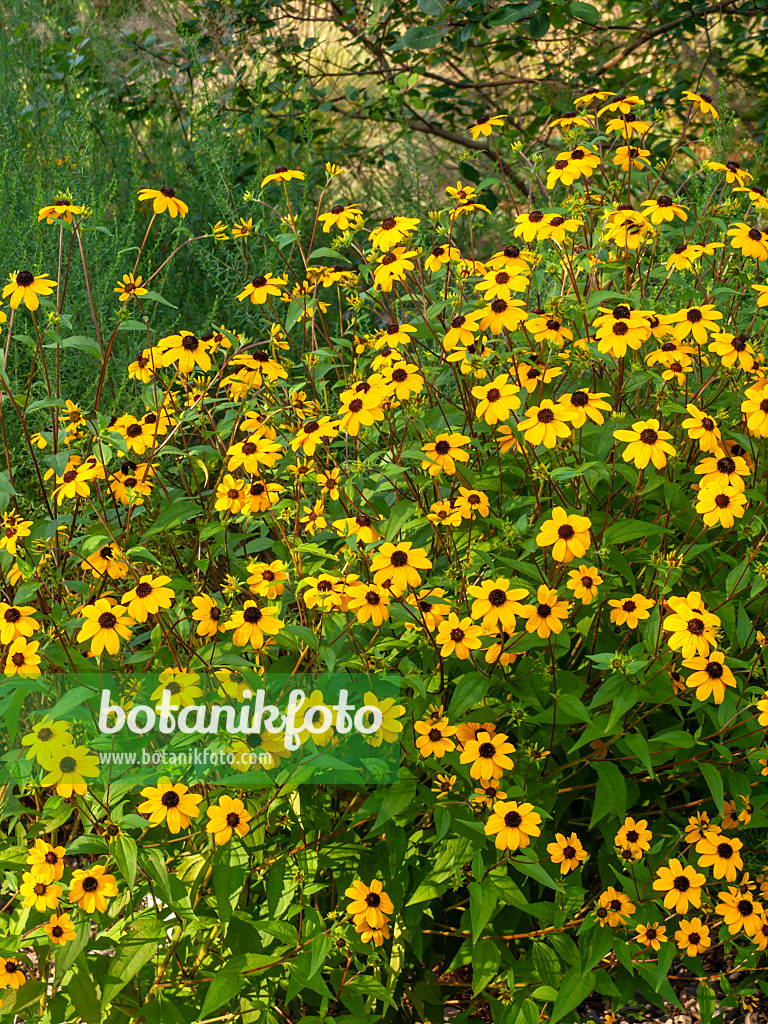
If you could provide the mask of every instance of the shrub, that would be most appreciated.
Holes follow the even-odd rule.
[[[342,189],[342,168],[328,166],[318,195],[300,171],[280,166],[245,197],[252,214],[202,235],[182,237],[195,198],[157,182],[139,193],[138,255],[113,266],[116,299],[98,309],[88,303],[88,226],[77,197],[51,195],[39,231],[53,233],[62,257],[37,272],[20,264],[2,293],[6,356],[0,426],[16,422],[26,444],[2,477],[2,705],[7,722],[1,1015],[23,1021],[442,1019],[447,998],[459,1003],[460,1019],[580,1020],[579,1005],[592,994],[617,1009],[634,1001],[679,1004],[675,985],[696,981],[702,1014],[767,991],[758,971],[767,944],[765,850],[765,438],[768,437],[768,390],[762,346],[768,232],[765,195],[729,154],[726,129],[708,97],[688,94],[681,132],[659,160],[653,128],[634,97],[592,91],[559,126],[562,152],[550,168],[532,160],[529,204],[499,175],[448,189],[447,204],[423,221],[398,210],[368,225]],[[113,779],[99,754],[111,749],[107,737],[90,743],[88,704],[104,675],[118,678],[128,711],[134,676],[157,676],[184,704],[209,676],[240,698],[242,678],[301,673],[396,677],[400,702],[388,705],[391,740],[400,748],[399,780],[393,786],[299,784],[278,758],[257,772],[265,785],[199,781],[187,768],[168,768],[139,791]],[[191,244],[229,281],[215,321],[169,326],[161,281],[147,253],[156,229],[169,217],[179,229],[178,248]],[[59,386],[68,358],[94,360],[94,402],[86,408]],[[480,119],[469,131],[496,143],[505,139],[504,116]],[[134,354],[125,378],[114,359],[125,338]],[[32,354],[27,380],[11,359],[21,344]],[[699,142],[683,143],[693,124],[714,124]],[[80,309],[70,306],[70,280],[80,273]],[[70,334],[74,319],[93,321],[90,334]],[[485,188],[505,195],[491,213]]]

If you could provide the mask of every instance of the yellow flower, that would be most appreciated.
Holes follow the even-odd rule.
[[[3,299],[10,296],[9,302],[11,309],[17,309],[21,302],[31,311],[36,311],[39,307],[39,295],[47,296],[51,294],[56,286],[56,282],[49,280],[48,274],[36,275],[26,269],[9,275],[9,282],[4,288],[2,294]]]
[[[48,921],[44,923],[44,928],[50,940],[53,945],[63,945],[75,938],[76,932],[73,924],[68,913],[63,914],[53,914]]]
[[[93,864],[89,868],[75,870],[73,874],[69,892],[69,899],[78,904],[86,913],[91,914],[95,911],[102,912],[107,909],[107,899],[118,895],[118,891],[115,876],[105,872],[105,866],[98,864]]]
[[[659,429],[659,422],[656,418],[637,422],[629,429],[614,430],[614,437],[618,440],[628,443],[621,456],[625,462],[633,461],[635,466],[640,469],[645,469],[651,460],[657,470],[663,469],[667,463],[667,456],[676,454],[674,447],[668,443],[673,435]]]
[[[706,882],[706,877],[689,865],[683,866],[679,859],[671,859],[668,866],[660,867],[656,873],[658,877],[653,883],[653,890],[665,892],[664,905],[667,909],[682,915],[686,913],[690,905],[697,908],[701,907],[702,889]]]
[[[199,806],[202,796],[189,792],[188,787],[181,783],[172,784],[169,778],[160,778],[157,787],[146,787],[141,790],[141,795],[147,799],[137,807],[140,814],[148,814],[151,825],[156,826],[167,820],[169,830],[174,834],[189,826],[191,819],[199,815]]]
[[[552,554],[555,561],[568,563],[574,559],[583,557],[589,547],[591,523],[587,516],[569,515],[563,507],[557,506],[552,510],[552,519],[544,521],[535,541],[540,547],[553,546]]]
[[[294,169],[290,169],[284,166],[278,166],[261,181],[261,188],[272,182],[286,182],[292,180],[305,180],[306,176],[303,172]]]
[[[241,838],[249,832],[249,822],[252,817],[245,808],[241,800],[224,795],[220,799],[218,803],[205,809],[209,819],[205,829],[213,835],[216,846],[228,842],[235,833]]]
[[[113,289],[118,295],[119,301],[126,302],[133,297],[145,295],[148,293],[148,289],[142,287],[142,274],[135,278],[133,273],[127,273],[123,275],[122,281],[117,281],[117,286]]]
[[[541,833],[540,829],[541,817],[533,808],[534,804],[500,801],[493,805],[493,812],[484,827],[485,834],[495,836],[495,847],[501,850],[515,850],[527,847],[530,843],[532,837],[538,837]]]
[[[173,189],[167,186],[163,186],[159,189],[149,188],[142,188],[138,190],[138,201],[145,201],[152,200],[154,213],[159,215],[166,211],[172,219],[180,216],[183,220],[188,212],[188,205],[177,198]]]

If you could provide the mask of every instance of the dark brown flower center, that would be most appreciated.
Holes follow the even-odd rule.
[[[138,584],[135,591],[137,596],[141,599],[147,598],[152,592],[152,588],[151,584],[145,582]]]
[[[116,616],[111,612],[103,612],[98,619],[98,624],[101,629],[108,630],[114,629],[117,622]]]
[[[33,284],[35,279],[34,275],[30,271],[25,270],[18,273],[16,277],[16,284],[20,287],[26,288]]]
[[[263,615],[262,610],[255,606],[251,606],[246,608],[243,614],[243,621],[250,624],[255,624],[259,622]]]
[[[160,802],[166,808],[170,809],[179,806],[181,798],[175,790],[169,790],[162,795]]]
[[[643,444],[649,445],[653,445],[657,442],[658,438],[657,432],[649,428],[645,428],[640,435],[640,439]]]
[[[523,821],[522,817],[518,811],[508,811],[504,817],[504,822],[506,827],[514,829],[519,828]]]

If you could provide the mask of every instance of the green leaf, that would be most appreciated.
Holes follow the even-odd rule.
[[[421,25],[408,28],[404,35],[388,48],[392,51],[396,51],[409,48],[417,50],[430,50],[437,46],[443,38],[444,31],[434,26],[425,26]]]
[[[697,988],[696,996],[699,1008],[701,1024],[711,1024],[713,1014],[716,1004],[716,999],[714,990],[709,986],[707,982],[702,980],[699,984]]]
[[[329,257],[333,259],[335,263],[339,261],[350,263],[350,260],[346,257],[342,255],[337,251],[328,247],[321,247],[313,250],[309,255],[308,259],[321,256],[325,257]]]
[[[141,847],[138,852],[139,863],[158,888],[157,894],[164,903],[171,905],[173,898],[170,888],[168,871],[163,855],[157,847]]]
[[[168,533],[171,528],[183,522],[193,521],[202,514],[200,507],[195,503],[182,501],[170,504],[162,510],[149,530],[144,534],[143,541],[150,537],[159,533]]]
[[[541,0],[533,0],[533,2],[520,6],[516,5],[508,4],[496,11],[487,19],[487,23],[492,26],[511,24],[528,17],[536,12],[541,6]]]
[[[112,852],[119,869],[129,889],[133,889],[136,877],[138,856],[137,843],[132,837],[120,833],[116,838],[112,847]]]
[[[150,300],[156,302],[173,309],[179,308],[166,300],[158,293],[150,289],[142,299],[145,300]]]
[[[715,804],[718,814],[721,814],[724,803],[724,790],[723,781],[720,772],[711,764],[707,762],[700,762],[698,766],[700,771],[706,782]]]
[[[473,944],[477,943],[480,936],[499,905],[498,894],[494,886],[488,883],[487,878],[484,883],[472,882],[468,885],[470,896],[470,914]]]
[[[676,953],[676,947],[675,943],[670,941],[662,944],[658,952],[657,967],[657,973],[655,991],[658,992],[667,979],[668,972]]]
[[[214,854],[212,878],[218,912],[223,923],[228,923],[236,906],[247,876],[248,855],[243,845],[230,842],[216,850]]]
[[[585,975],[582,974],[582,968],[575,967],[566,973],[561,984],[558,997],[554,1004],[550,1018],[550,1024],[555,1024],[582,1002],[593,989],[593,976],[591,972]]]
[[[501,951],[498,945],[494,940],[486,938],[476,943],[472,950],[472,979],[473,995],[477,996],[498,974],[501,963]]]
[[[209,985],[200,1015],[200,1019],[204,1020],[211,1016],[215,1011],[223,1007],[239,993],[249,979],[241,973],[235,973],[225,969],[216,974]]]
[[[104,981],[101,1006],[104,1010],[127,984],[134,981],[141,970],[156,954],[161,938],[166,939],[164,924],[153,915],[145,914],[135,918],[127,927],[123,937],[109,963],[106,977]]]
[[[469,708],[481,701],[486,695],[491,681],[488,675],[477,673],[467,673],[460,679],[453,692],[447,714],[451,721],[461,718]]]
[[[590,828],[613,809],[616,817],[623,821],[625,815],[627,803],[627,796],[626,781],[618,766],[611,762],[605,761],[593,761],[599,780],[597,785]]]
[[[404,500],[397,503],[393,508],[387,521],[384,536],[385,541],[391,541],[397,535],[416,512],[418,507],[413,502]]]
[[[603,535],[603,545],[612,545],[629,541],[657,536],[668,532],[666,528],[658,524],[636,519],[627,519],[610,525]]]
[[[538,12],[528,20],[528,29],[529,33],[533,39],[541,39],[546,35],[550,28],[550,20],[547,14],[542,12]]]
[[[570,12],[573,17],[587,22],[592,25],[596,25],[600,23],[600,13],[592,4],[584,2],[581,0],[574,0],[568,6]]]
[[[94,357],[97,361],[101,362],[103,358],[102,353],[96,340],[92,338],[84,336],[75,336],[44,345],[44,349],[69,348],[74,348],[85,352]]]

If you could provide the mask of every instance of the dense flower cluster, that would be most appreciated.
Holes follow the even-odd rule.
[[[533,161],[530,202],[524,210],[510,191],[498,208],[484,188],[459,182],[428,220],[392,211],[372,219],[336,185],[341,170],[329,164],[314,221],[302,221],[306,173],[283,165],[264,177],[247,218],[212,225],[205,244],[242,254],[242,272],[213,323],[163,326],[150,311],[159,272],[141,263],[154,224],[195,216],[170,186],[140,190],[153,215],[132,270],[116,269],[114,331],[99,343],[102,367],[94,396],[22,408],[8,392],[39,487],[32,502],[16,492],[2,514],[0,633],[5,698],[22,718],[26,786],[72,803],[97,839],[121,809],[107,856],[132,890],[138,858],[151,884],[158,865],[125,842],[125,829],[167,826],[177,850],[208,844],[212,861],[192,852],[193,908],[208,884],[227,885],[260,844],[273,845],[272,861],[304,857],[275,887],[253,867],[221,914],[262,886],[270,915],[289,914],[281,886],[302,887],[298,925],[273,921],[263,934],[290,943],[251,971],[296,959],[297,976],[323,1000],[319,971],[327,957],[340,994],[353,956],[401,963],[407,942],[413,962],[441,962],[439,936],[470,936],[452,962],[477,966],[473,946],[484,933],[516,943],[556,936],[548,950],[593,985],[596,964],[617,952],[600,990],[619,1004],[635,992],[635,972],[658,998],[675,998],[666,971],[677,952],[699,977],[713,948],[756,960],[768,947],[766,863],[747,826],[766,823],[768,692],[765,687],[768,563],[764,558],[768,417],[768,380],[763,345],[768,249],[764,194],[736,161],[707,160],[678,177],[674,160],[653,162],[653,124],[642,116],[641,99],[596,89],[575,99],[576,113],[556,120],[563,147],[541,177]],[[325,806],[316,823],[282,771],[276,743],[266,802],[218,793],[178,773],[115,799],[97,753],[82,744],[78,708],[23,703],[66,664],[75,670],[158,671],[180,707],[200,699],[199,672],[215,673],[224,694],[240,697],[237,669],[399,674],[402,700],[381,703],[382,724],[369,745],[399,744],[405,771],[401,789]],[[61,341],[67,282],[23,268],[9,275],[8,344],[28,310],[41,366]],[[45,914],[60,907],[65,849],[37,838],[18,891],[23,905]],[[478,991],[518,984],[546,1003],[560,998],[539,958],[525,968],[504,949]],[[71,912],[102,913],[118,892],[115,876],[97,864],[72,871]],[[126,369],[119,407],[105,413],[105,380],[117,371],[116,342],[132,321],[144,338]],[[40,210],[40,221],[77,233],[88,211],[62,196]],[[351,865],[320,861],[325,837],[366,826],[346,847]],[[354,872],[345,893],[354,929],[338,921],[338,890],[322,873]],[[55,912],[44,928],[52,944],[71,942],[77,922]],[[461,893],[422,929],[419,909],[452,887]],[[475,140],[505,131],[505,115],[486,115],[468,129]],[[377,878],[390,855],[403,872],[391,899]],[[0,963],[0,984],[18,988],[25,976],[20,959]],[[273,245],[263,243],[268,218],[283,201],[287,211]],[[709,98],[690,92],[690,116],[719,117]],[[227,748],[242,759],[255,743],[237,738]],[[332,728],[302,744],[336,742]],[[388,853],[372,853],[385,827]],[[353,987],[340,1001],[357,1013]]]

